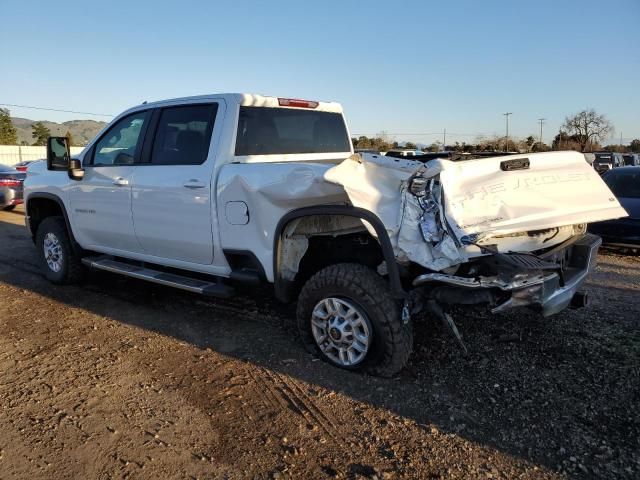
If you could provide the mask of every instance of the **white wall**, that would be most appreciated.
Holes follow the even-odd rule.
[[[46,159],[46,146],[22,146],[0,145],[0,164],[10,166],[25,160],[33,160]],[[70,149],[72,155],[78,154],[82,151],[83,147],[71,147]]]

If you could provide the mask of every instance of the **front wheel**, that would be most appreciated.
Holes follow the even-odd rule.
[[[47,217],[42,221],[38,227],[36,235],[36,246],[39,251],[39,256],[46,278],[53,283],[60,284],[66,284],[77,283],[82,277],[84,269],[80,258],[74,251],[67,231],[65,222],[62,217]]]
[[[341,368],[364,371],[376,375],[388,377],[394,375],[404,367],[411,353],[413,341],[411,323],[402,323],[399,304],[392,296],[386,282],[374,271],[363,265],[346,263],[333,265],[321,270],[309,279],[300,293],[297,309],[298,330],[306,346],[330,363]]]

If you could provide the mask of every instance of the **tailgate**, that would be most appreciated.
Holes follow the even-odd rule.
[[[587,223],[628,216],[626,212],[600,177],[587,163],[582,154],[575,152],[550,152],[544,153],[490,158],[459,162],[442,162],[440,178],[445,194],[445,209],[447,216],[458,236],[478,233],[495,235],[551,228],[559,226]]]

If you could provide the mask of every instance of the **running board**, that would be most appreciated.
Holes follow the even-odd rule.
[[[179,275],[159,271],[115,260],[112,257],[101,256],[97,257],[87,257],[82,259],[83,264],[93,269],[102,270],[119,274],[151,282],[184,290],[209,296],[227,298],[233,295],[234,291],[232,287],[221,283],[211,282]]]

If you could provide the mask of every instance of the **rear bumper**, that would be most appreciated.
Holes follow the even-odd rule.
[[[570,304],[572,299],[584,282],[589,274],[594,270],[597,264],[597,252],[602,243],[600,237],[588,233],[584,238],[575,243],[572,247],[568,267],[564,270],[562,279],[558,276],[545,282],[541,302],[542,315],[547,316],[552,315],[559,312],[564,309]]]
[[[23,203],[23,194],[22,190],[17,190],[13,188],[0,188],[0,208],[9,206],[16,205]]]
[[[499,313],[516,307],[527,306],[537,309],[546,317],[559,312],[569,306],[582,285],[597,263],[597,253],[602,241],[597,235],[587,234],[562,250],[553,252],[554,256],[563,257],[563,267],[562,271],[554,270],[520,269],[491,277],[479,277],[475,278],[461,277],[439,273],[421,275],[414,280],[414,285],[419,286],[429,285],[424,293],[427,297],[448,303],[474,304],[488,302],[493,306],[492,313]],[[541,260],[552,261],[550,257]]]

